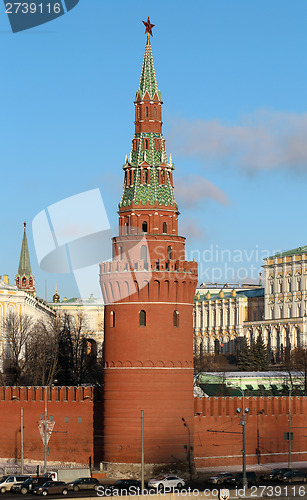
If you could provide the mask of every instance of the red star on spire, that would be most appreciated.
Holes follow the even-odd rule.
[[[152,36],[153,36],[152,29],[155,25],[150,23],[150,19],[148,15],[147,23],[146,21],[142,21],[145,26],[145,34],[147,33],[151,35]]]

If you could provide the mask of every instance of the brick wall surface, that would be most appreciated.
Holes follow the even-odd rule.
[[[236,409],[242,407],[242,398],[236,397],[219,397],[215,398],[194,398],[194,450],[195,464],[197,468],[215,466],[239,465],[242,461],[242,427]],[[247,464],[261,464],[275,462],[288,462],[288,441],[284,439],[284,433],[288,432],[289,397],[245,397],[245,407],[250,408],[246,425],[246,444]],[[307,460],[307,397],[291,397],[291,429],[293,433],[292,450],[292,461]]]

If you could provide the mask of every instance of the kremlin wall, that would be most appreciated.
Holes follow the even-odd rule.
[[[103,395],[98,388],[88,387],[54,387],[48,388],[47,399],[48,421],[54,423],[48,446],[48,463],[82,464],[86,466],[90,462],[98,467],[104,461],[103,444],[102,400]],[[242,431],[236,409],[242,406],[242,398],[232,397],[212,397],[210,398],[194,398],[194,440],[190,444],[193,448],[195,468],[199,469],[206,467],[223,467],[242,464]],[[20,408],[24,409],[24,456],[26,462],[42,463],[44,454],[43,442],[39,429],[43,429],[44,403],[44,387],[1,387],[0,392],[0,425],[3,433],[0,442],[0,459],[20,460],[21,452],[20,429]],[[288,429],[288,397],[246,397],[245,404],[250,410],[246,426],[247,465],[286,462],[288,457],[288,441],[283,438]],[[307,397],[291,397],[291,403],[293,442],[292,443],[292,462],[307,460]],[[133,462],[140,464],[140,444],[141,434],[140,419],[136,417],[135,427],[138,431],[133,453]],[[159,436],[154,444],[145,432],[145,449],[155,451],[160,442]],[[182,423],[186,446],[189,447],[189,433]],[[121,402],[118,402],[118,415],[122,414]],[[108,473],[108,464],[100,467]],[[147,413],[145,409],[144,418],[146,423]],[[138,453],[139,458],[137,462],[135,458]],[[174,453],[173,462],[177,458]],[[171,442],[166,442],[170,447]]]

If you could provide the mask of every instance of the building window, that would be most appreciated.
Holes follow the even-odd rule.
[[[129,226],[127,222],[126,221],[125,226],[126,234],[129,234]]]
[[[167,234],[167,225],[165,221],[163,224],[163,234]]]
[[[145,220],[142,224],[142,231],[143,233],[147,233],[148,229],[148,225],[146,221]]]
[[[139,106],[138,111],[138,119],[142,118],[141,117],[141,109]]]
[[[147,139],[145,139],[145,150],[149,150],[149,140]]]
[[[167,251],[167,260],[171,260],[172,258],[172,247],[170,246],[168,246]]]
[[[78,423],[82,423],[82,417],[78,417]]]
[[[44,420],[44,414],[41,414],[40,417],[41,420]]]
[[[26,277],[22,278],[22,285],[25,286],[26,286],[26,278],[24,278]]]
[[[179,313],[176,309],[173,313],[173,326],[175,327],[179,327]]]
[[[120,260],[122,260],[122,246],[118,246],[118,255]]]
[[[69,417],[65,416],[65,423],[68,423],[69,421]]]
[[[157,109],[158,108],[154,107],[154,117],[156,120],[157,116]]]
[[[129,172],[129,184],[132,185],[133,183],[133,174],[131,169]]]
[[[52,421],[53,421],[53,415],[49,415],[49,420]]]
[[[161,183],[164,184],[165,184],[165,174],[164,170],[161,170]]]
[[[146,106],[145,113],[146,118],[148,118],[149,114],[148,106]]]
[[[146,326],[146,312],[145,310],[141,310],[139,314],[139,326],[143,327]]]
[[[143,245],[141,246],[140,259],[145,261],[146,263],[147,259],[147,249],[146,245]]]
[[[148,184],[148,171],[149,170],[145,169],[143,171],[143,182],[144,184]]]
[[[112,311],[110,313],[110,327],[113,328],[115,327],[115,313],[116,312]]]

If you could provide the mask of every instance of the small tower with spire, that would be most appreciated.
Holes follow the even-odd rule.
[[[18,272],[15,277],[15,284],[19,289],[24,290],[31,293],[36,294],[35,289],[35,281],[31,269],[30,259],[28,246],[26,232],[26,222],[24,222],[24,231],[21,250],[19,263]]]

